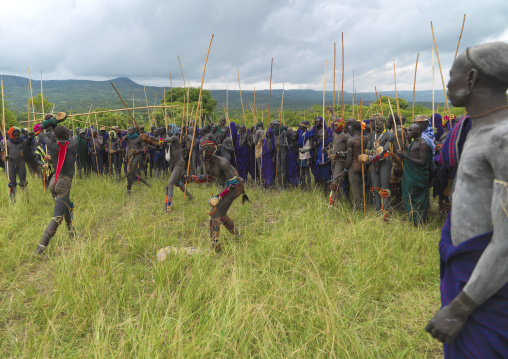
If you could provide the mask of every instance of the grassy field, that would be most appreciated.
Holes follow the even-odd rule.
[[[156,258],[157,250],[172,245],[209,249],[208,197],[218,190],[213,186],[190,184],[190,191],[196,197],[194,201],[184,200],[181,192],[175,190],[174,211],[171,215],[164,214],[165,181],[153,180],[151,189],[135,184],[132,196],[125,196],[125,182],[118,184],[108,179],[74,180],[71,198],[76,206],[76,227],[83,237],[77,240],[69,238],[65,226],[61,227],[48,248],[49,262],[31,256],[52,214],[53,200],[44,196],[40,180],[29,179],[30,203],[19,194],[17,203],[8,205],[8,189],[4,180],[0,198],[0,357],[5,358],[128,358],[244,358],[248,357],[271,358],[426,358],[442,357],[441,346],[424,331],[425,324],[439,307],[439,262],[437,249],[441,222],[436,220],[423,229],[414,229],[402,214],[396,214],[389,224],[369,212],[366,218],[343,204],[327,214],[327,201],[319,190],[305,194],[297,190],[270,193],[247,187],[251,202],[242,207],[240,199],[233,204],[230,214],[244,237],[238,242],[222,227],[221,231],[222,253],[176,254],[161,263]]]

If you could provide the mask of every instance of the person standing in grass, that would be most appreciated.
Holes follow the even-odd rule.
[[[70,201],[70,193],[77,153],[78,146],[78,142],[72,139],[68,140],[71,134],[67,127],[58,124],[66,119],[67,115],[64,113],[58,113],[56,117],[52,116],[40,123],[34,126],[34,130],[46,145],[51,156],[52,162],[55,172],[49,184],[49,189],[55,200],[54,211],[51,219],[34,254],[39,257],[48,259],[43,253],[63,220],[65,220],[70,235],[75,237],[76,233],[74,226],[73,219],[74,204]],[[49,136],[44,133],[44,129],[51,127],[55,129],[53,132],[56,137],[56,141],[52,140]]]
[[[213,141],[206,141],[199,145],[204,154],[205,162],[205,174],[196,176],[190,175],[184,175],[184,182],[205,183],[216,180],[223,188],[220,194],[210,198],[209,203],[213,208],[209,214],[210,218],[210,227],[211,249],[218,253],[222,250],[219,241],[220,225],[223,224],[225,228],[238,238],[239,234],[232,219],[227,214],[228,211],[234,200],[243,194],[242,203],[249,200],[244,190],[244,179],[239,176],[236,170],[229,161],[222,157],[215,155],[217,147]]]
[[[430,177],[432,154],[426,141],[421,137],[422,129],[419,124],[415,123],[408,128],[408,137],[413,140],[409,145],[406,155],[401,151],[397,151],[397,155],[404,160],[404,168],[402,180],[402,195],[406,212],[409,218],[415,226],[422,224],[425,219],[429,205],[430,193]]]
[[[424,328],[435,338],[444,343],[445,358],[508,358],[508,352],[508,190],[508,162],[506,158],[508,147],[508,104],[506,93],[508,86],[508,43],[494,42],[471,47],[457,57],[452,66],[448,86],[448,95],[454,107],[465,107],[469,116],[459,121],[449,133],[441,151],[441,158],[444,165],[458,168],[452,195],[452,207],[441,233],[441,240],[439,245],[442,307]]]

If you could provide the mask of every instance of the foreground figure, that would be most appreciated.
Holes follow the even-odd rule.
[[[441,152],[441,162],[450,168],[459,165],[452,200],[452,209],[443,228],[439,248],[441,260],[441,297],[443,306],[425,328],[432,336],[445,344],[444,349],[446,358],[508,358],[508,267],[507,263],[508,251],[508,163],[506,156],[508,142],[508,107],[506,93],[508,86],[508,44],[498,42],[484,44],[469,48],[457,58],[452,67],[448,87],[448,95],[454,107],[465,106],[470,116],[458,122],[447,137]]]
[[[40,242],[35,251],[35,255],[45,258],[47,258],[43,253],[60,225],[64,218],[70,235],[74,236],[76,235],[73,223],[73,215],[74,205],[70,200],[70,192],[74,171],[78,146],[78,142],[74,140],[69,140],[70,133],[67,127],[57,124],[65,120],[67,114],[59,113],[56,117],[52,117],[34,126],[36,132],[41,131],[38,135],[41,140],[45,143],[51,156],[53,165],[55,172],[49,184],[49,189],[55,199],[55,202],[53,215],[44,233]],[[42,131],[49,127],[53,127],[57,141],[54,141]]]
[[[221,248],[219,241],[220,224],[223,223],[226,229],[236,236],[240,236],[232,219],[228,217],[227,213],[234,200],[243,193],[242,204],[248,199],[244,190],[244,179],[238,176],[236,171],[229,161],[223,158],[215,155],[217,147],[212,141],[206,141],[200,146],[204,153],[205,159],[205,174],[197,176],[184,176],[184,180],[187,182],[201,183],[212,182],[216,179],[223,188],[221,193],[209,199],[209,203],[213,208],[209,214],[210,218],[210,226],[211,248],[216,252],[220,252]]]

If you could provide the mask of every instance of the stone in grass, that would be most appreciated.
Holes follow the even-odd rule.
[[[170,254],[175,254],[173,255],[181,254],[185,254],[192,255],[200,253],[204,253],[205,251],[191,247],[185,247],[169,246],[159,250],[157,253],[157,258],[159,262],[162,262],[166,260]]]

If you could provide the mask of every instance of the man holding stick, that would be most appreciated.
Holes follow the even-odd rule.
[[[43,253],[63,220],[65,220],[70,236],[76,236],[73,220],[74,205],[70,199],[70,193],[72,181],[75,171],[75,166],[78,144],[75,140],[69,138],[71,134],[68,128],[58,124],[66,119],[67,115],[61,111],[56,117],[50,116],[46,116],[46,120],[34,126],[34,130],[45,144],[51,157],[55,172],[49,184],[49,189],[55,200],[54,210],[53,215],[44,233],[40,242],[35,251],[34,255],[47,259]],[[56,141],[53,141],[49,136],[44,133],[44,129],[53,127]]]

